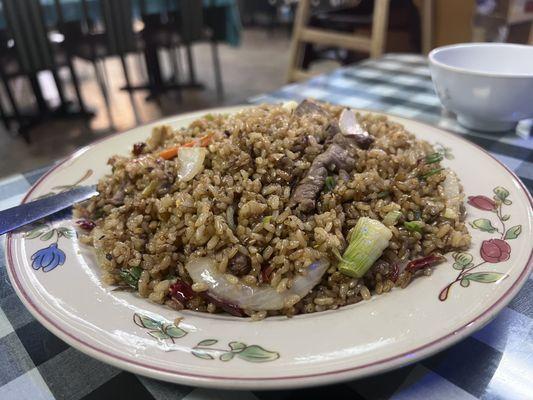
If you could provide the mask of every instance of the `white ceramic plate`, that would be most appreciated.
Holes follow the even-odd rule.
[[[419,137],[434,143],[451,158],[443,162],[457,172],[464,186],[466,195],[475,197],[467,207],[468,220],[481,229],[471,229],[473,243],[468,253],[447,256],[448,262],[438,266],[430,277],[417,279],[405,290],[396,290],[368,301],[334,311],[287,318],[272,318],[257,322],[226,316],[215,316],[187,311],[178,313],[140,298],[131,293],[114,291],[100,283],[98,267],[90,250],[82,247],[76,239],[74,222],[68,218],[9,235],[6,242],[8,273],[17,293],[31,313],[52,332],[74,347],[102,361],[135,373],[173,382],[208,387],[255,389],[298,387],[323,384],[365,376],[398,367],[428,356],[460,340],[486,324],[507,304],[525,282],[532,268],[533,216],[531,197],[517,178],[500,163],[478,147],[440,129],[402,118],[389,117],[403,124]],[[94,183],[110,170],[105,161],[113,154],[129,152],[133,143],[144,140],[155,125],[166,123],[176,127],[187,125],[204,112],[171,118],[109,137],[77,152],[43,176],[29,191],[24,201],[64,189],[65,185]],[[494,195],[501,200],[501,207],[494,211]],[[209,112],[235,112],[234,108],[214,110]],[[179,316],[184,318],[176,327],[174,320]]]

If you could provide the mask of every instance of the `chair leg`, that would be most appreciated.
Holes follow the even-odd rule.
[[[103,72],[104,81],[107,89],[110,90],[111,86],[107,66],[105,59],[101,59],[100,62],[101,71]],[[108,92],[108,95],[111,99],[111,93]]]
[[[87,113],[87,109],[83,100],[80,87],[79,79],[77,73],[75,69],[72,61],[70,57],[67,57],[67,61],[72,80],[79,106],[81,112],[85,114]]]
[[[106,84],[105,79],[103,75],[97,60],[92,60],[96,79],[100,89],[102,95],[104,99],[107,114],[110,128],[112,131],[115,128],[114,123],[112,116],[111,107],[109,96],[108,88]]]
[[[52,69],[51,71],[54,81],[56,85],[62,109],[66,111],[67,107],[67,104],[64,92],[64,88],[60,78],[56,69]]]
[[[213,41],[212,40],[211,45],[212,55],[214,68],[215,80],[216,90],[218,99],[221,100],[224,94],[222,78],[218,48],[217,42]]]
[[[5,113],[4,108],[0,98],[0,117],[1,123],[3,126],[5,130],[9,131],[9,122]]]
[[[169,49],[168,54],[169,55],[172,72],[172,79],[174,83],[179,83],[180,72],[178,63],[177,62],[177,58],[175,52],[175,47],[173,47]],[[176,91],[177,97],[181,102],[182,98],[181,88],[178,87]]]
[[[131,89],[131,82],[129,73],[125,57],[122,53],[120,56],[120,58],[126,82],[127,87]],[[130,100],[134,114],[135,120],[138,125],[140,124],[140,121],[137,108],[135,102],[133,94],[131,90],[128,90],[129,96],[130,96]]]
[[[191,45],[188,42],[185,46],[189,71],[189,83],[192,84],[196,83],[196,75],[193,56],[192,49]]]
[[[135,59],[136,59],[137,67],[139,74],[143,81],[147,81],[148,80],[148,76],[145,63],[143,57],[141,53],[137,53]]]

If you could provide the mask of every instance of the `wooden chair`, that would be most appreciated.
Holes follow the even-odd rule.
[[[311,0],[300,0],[298,6],[295,17],[293,31],[287,80],[289,82],[311,78],[313,74],[301,69],[303,57],[303,43],[310,43],[320,45],[333,46],[349,50],[362,51],[369,52],[372,59],[381,56],[384,50],[390,0],[375,0],[372,21],[372,28],[370,37],[357,34],[350,34],[307,27],[307,25],[311,12]]]
[[[290,82],[311,78],[314,74],[302,69],[305,44],[312,44],[335,47],[348,50],[367,52],[371,58],[381,57],[385,50],[387,30],[389,19],[389,12],[390,0],[374,0],[374,7],[371,19],[371,35],[344,33],[308,26],[313,1],[307,0],[299,0],[294,23],[287,79]],[[427,54],[431,47],[431,21],[433,0],[420,0],[416,2],[420,9],[422,30],[422,51]]]

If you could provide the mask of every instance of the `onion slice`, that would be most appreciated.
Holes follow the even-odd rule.
[[[311,289],[319,283],[323,275],[329,267],[329,261],[325,260],[318,261],[310,265],[307,269],[305,275],[299,275],[294,278],[292,287],[282,293],[278,293],[275,288],[267,285],[261,286],[252,286],[241,283],[230,283],[223,274],[218,271],[216,264],[211,258],[204,257],[191,260],[185,267],[193,281],[196,283],[205,283],[208,287],[209,293],[219,299],[235,305],[243,309],[256,311],[269,310],[279,310],[284,308],[287,300],[295,295],[301,298],[308,294]]]
[[[179,167],[178,171],[177,176],[180,180],[185,182],[189,181],[195,177],[198,173],[202,171],[203,167],[204,160],[207,152],[205,148],[201,147],[184,147],[179,149],[178,155]]]

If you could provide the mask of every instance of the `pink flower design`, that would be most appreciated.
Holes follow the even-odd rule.
[[[491,239],[483,241],[480,250],[480,254],[483,259],[487,262],[492,263],[496,263],[505,261],[510,258],[511,248],[509,244],[505,241],[500,239]]]
[[[487,211],[492,211],[496,209],[496,203],[491,199],[485,196],[481,195],[476,195],[478,196],[469,196],[468,199],[468,204],[479,209]]]

